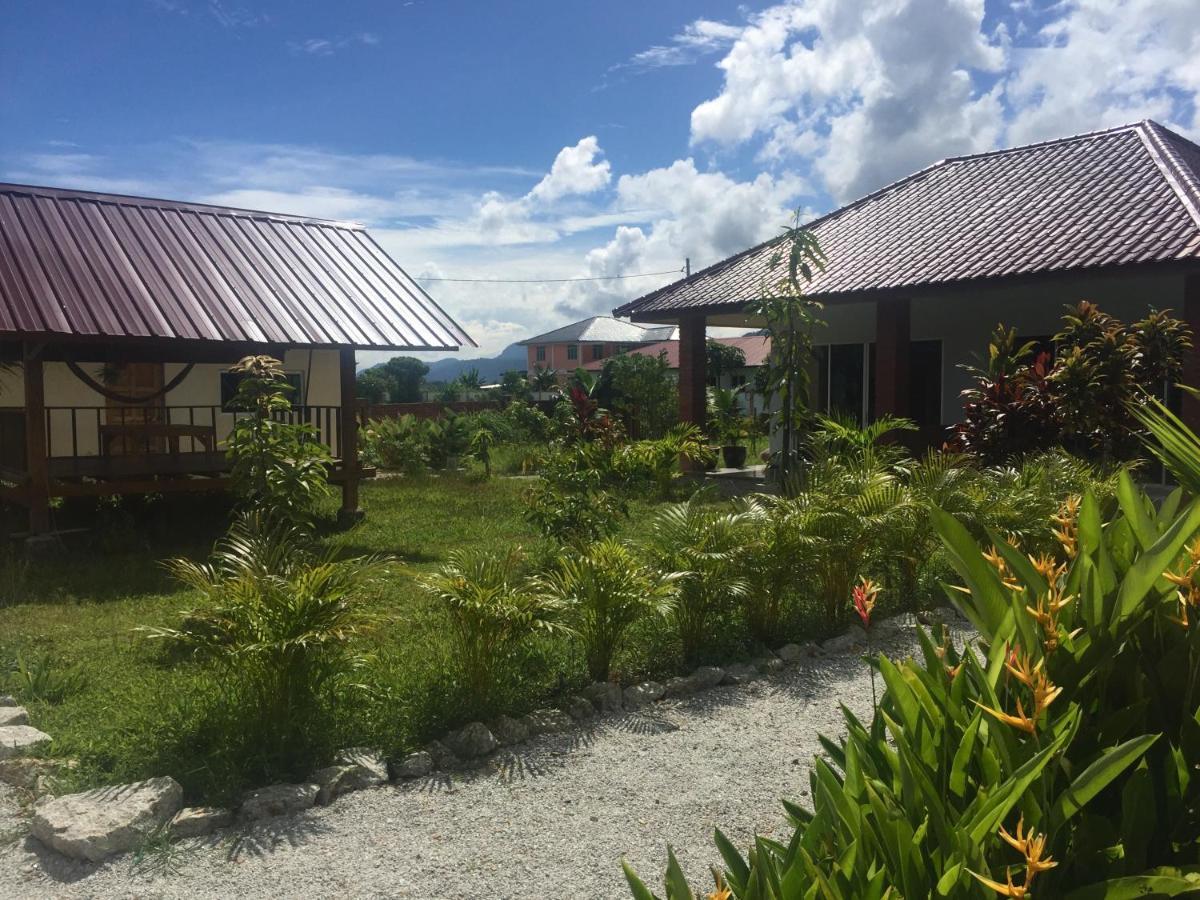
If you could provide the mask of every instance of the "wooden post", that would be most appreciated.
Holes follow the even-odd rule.
[[[363,514],[359,506],[358,493],[359,470],[357,438],[358,428],[356,393],[356,370],[355,351],[351,348],[342,348],[339,353],[340,403],[341,408],[339,431],[343,479],[342,490],[342,505],[339,518],[343,525],[349,525],[361,520]]]
[[[681,422],[693,424],[703,430],[706,419],[706,321],[704,315],[680,318],[679,325],[679,413]]]
[[[1192,331],[1194,347],[1185,356],[1183,370],[1183,384],[1192,387],[1200,387],[1200,273],[1191,273],[1184,278],[1183,318]],[[1195,433],[1200,434],[1200,400],[1185,390],[1182,394],[1181,409],[1181,418]]]
[[[43,363],[37,348],[27,344],[24,349],[23,362],[27,488],[27,496],[29,508],[29,528],[31,535],[36,536],[50,531],[49,495],[49,473],[47,453],[45,400]]]
[[[876,301],[875,413],[876,419],[886,414],[902,417],[909,415],[910,351],[910,301],[906,298]]]

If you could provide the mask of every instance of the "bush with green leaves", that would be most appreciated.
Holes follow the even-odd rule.
[[[677,583],[678,593],[674,609],[674,618],[685,662],[693,663],[702,659],[705,648],[719,628],[728,627],[739,602],[748,593],[749,585],[738,557],[745,542],[748,519],[745,513],[716,508],[705,504],[702,497],[695,496],[685,502],[671,505],[659,511],[647,524],[643,547],[647,556],[660,571],[682,573]]]
[[[524,570],[524,557],[519,547],[504,553],[455,551],[447,562],[435,572],[418,577],[418,583],[427,594],[436,600],[446,613],[455,650],[455,664],[461,673],[465,704],[471,711],[482,714],[490,710],[502,669],[520,655],[534,636],[565,633],[562,602],[538,590]]]
[[[645,617],[665,618],[673,610],[677,581],[683,576],[679,573],[666,573],[644,564],[630,545],[611,537],[589,544],[582,552],[562,555],[549,570],[534,580],[535,589],[557,606],[562,606],[574,634],[582,645],[589,675],[595,681],[607,681],[610,676],[613,658],[626,632],[638,620]]]
[[[620,354],[607,360],[603,369],[601,390],[605,401],[621,419],[626,433],[636,440],[654,439],[664,436],[678,421],[678,401],[676,380],[671,374],[664,354],[656,357],[639,354]]]
[[[351,643],[367,622],[359,606],[368,586],[383,574],[390,562],[384,557],[341,558],[334,550],[314,551],[311,535],[295,525],[260,513],[245,513],[216,544],[207,564],[179,557],[165,563],[172,577],[202,596],[205,602],[186,613],[178,626],[145,626],[137,630],[144,636],[163,642],[173,654],[219,671],[215,681],[230,703],[249,715],[235,717],[236,721],[253,723],[253,746],[265,774],[299,778],[316,753],[334,689],[345,687],[361,661]]]
[[[237,417],[227,444],[233,489],[246,509],[268,509],[272,515],[299,524],[310,519],[318,504],[329,495],[328,472],[332,462],[328,449],[319,441],[317,432],[311,425],[288,422],[283,417],[292,409],[288,394],[293,388],[287,383],[281,362],[268,356],[247,356],[230,370],[241,377],[233,403],[235,408],[250,414]]]
[[[611,452],[600,444],[582,442],[558,448],[543,461],[540,480],[530,487],[526,494],[526,519],[547,537],[561,544],[577,545],[602,538],[615,533],[627,511],[627,505],[622,498],[604,487],[611,471]]]
[[[639,483],[648,482],[654,486],[657,499],[668,500],[675,494],[675,486],[682,476],[680,461],[683,457],[698,458],[705,449],[700,430],[693,425],[681,424],[673,427],[658,439],[634,441],[616,448],[612,453],[610,481],[627,489],[635,487]]]
[[[1123,473],[1117,486],[1118,508],[1106,518],[1094,494],[1067,502],[1054,518],[1058,553],[1028,553],[993,531],[982,547],[953,515],[935,510],[932,518],[963,586],[947,592],[982,636],[978,648],[922,635],[920,661],[871,660],[887,686],[872,718],[864,722],[845,710],[846,738],[822,741],[829,757],[815,759],[811,776],[812,810],[784,803],[796,834],[785,843],[759,837],[746,858],[718,831],[724,889],[739,900],[781,900],[795,897],[830,898],[1044,896],[1083,898],[1196,895],[1200,884],[1200,709],[1200,499],[1183,506],[1179,491],[1157,508]],[[672,855],[665,882],[668,900],[694,897]],[[634,896],[645,900],[655,895],[627,868]]]

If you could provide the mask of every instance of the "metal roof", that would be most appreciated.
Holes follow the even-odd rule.
[[[808,294],[824,299],[1025,275],[1200,258],[1200,146],[1150,120],[1134,124],[1010,149],[944,160],[809,223],[829,261],[806,288]],[[768,266],[778,241],[769,241],[617,308],[613,314],[660,321],[688,311],[731,312],[762,296],[762,286],[781,277]]]
[[[0,332],[24,337],[145,338],[414,350],[452,350],[475,342],[358,225],[206,205],[0,183]]]
[[[563,326],[555,330],[518,342],[523,345],[574,342],[600,342],[623,343],[654,342],[671,338],[674,329],[670,326],[649,327],[602,316],[596,316]]]

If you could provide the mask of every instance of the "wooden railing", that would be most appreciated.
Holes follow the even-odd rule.
[[[232,433],[236,420],[250,416],[249,412],[225,410],[219,405],[173,405],[157,407],[51,406],[45,408],[47,457],[51,459],[108,455],[112,453],[215,452]],[[335,458],[341,458],[341,409],[337,406],[300,406],[274,415],[275,420],[308,424],[314,428],[317,440],[327,445]],[[20,407],[0,407],[0,467],[24,471],[26,462],[25,433],[25,409]],[[138,428],[143,424],[155,427]]]

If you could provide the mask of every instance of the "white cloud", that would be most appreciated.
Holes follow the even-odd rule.
[[[380,38],[376,34],[369,32],[363,32],[352,35],[336,37],[318,37],[310,38],[300,41],[288,41],[288,48],[294,53],[320,57],[331,56],[340,51],[355,46],[377,46],[380,42]]]
[[[1033,46],[1013,49],[1013,71],[1007,83],[1007,99],[1015,110],[1008,138],[1016,144],[1151,117],[1199,137],[1195,98],[1200,91],[1200,10],[1194,0],[1129,0],[1120,4],[1109,0],[1079,0],[1036,32]]]
[[[606,186],[612,177],[608,160],[600,160],[601,150],[596,136],[589,136],[580,140],[576,145],[563,148],[557,155],[549,172],[528,194],[529,199],[544,202],[552,202],[565,196],[589,194]]]
[[[742,34],[742,27],[711,20],[701,19],[689,24],[666,44],[653,46],[634,55],[628,62],[612,67],[616,69],[625,68],[640,70],[691,64],[706,55],[725,48]]]

